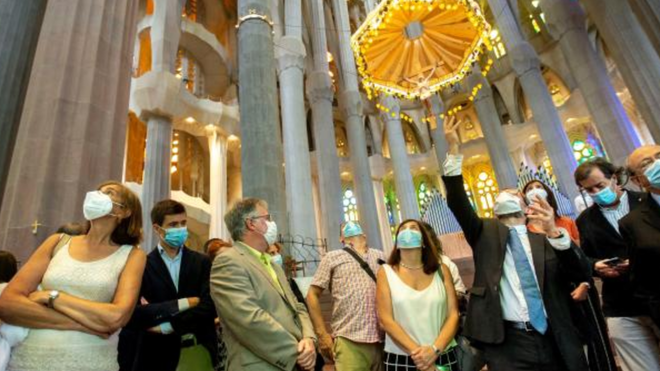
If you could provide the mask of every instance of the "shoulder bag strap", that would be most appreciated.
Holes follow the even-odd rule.
[[[376,282],[376,277],[374,273],[366,262],[353,250],[347,247],[343,248],[343,250],[351,255],[360,265],[363,270]]]

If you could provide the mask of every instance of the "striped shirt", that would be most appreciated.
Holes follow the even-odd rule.
[[[628,193],[624,191],[619,201],[619,204],[615,207],[608,208],[600,207],[600,209],[603,215],[613,227],[619,233],[619,226],[618,221],[625,216],[630,212],[630,208],[628,200]]]
[[[336,250],[328,253],[322,260],[311,284],[325,290],[330,289],[333,301],[331,325],[333,337],[343,337],[354,342],[363,343],[383,342],[384,334],[379,326],[376,308],[376,285],[373,279],[365,272],[357,261],[348,253],[342,250]],[[378,259],[384,260],[384,252],[370,248],[362,258],[370,267],[375,275],[380,267]]]

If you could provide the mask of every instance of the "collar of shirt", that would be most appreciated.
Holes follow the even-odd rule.
[[[599,206],[599,207],[603,213],[615,213],[620,211],[625,207],[628,205],[628,193],[624,190],[623,193],[617,205],[612,207],[605,207]]]
[[[182,256],[182,251],[183,247],[179,248],[178,252],[177,250],[177,255],[173,258],[170,257],[164,249],[160,243],[157,245],[157,249],[158,249],[161,256],[169,261],[174,262],[180,261]]]
[[[259,260],[262,264],[266,265],[270,265],[271,260],[271,256],[265,252],[261,252],[257,250],[245,243],[240,241],[236,242],[247,248],[248,251]]]
[[[514,229],[517,233],[519,235],[527,235],[527,226],[525,225],[514,225],[516,226],[511,226],[510,229]]]

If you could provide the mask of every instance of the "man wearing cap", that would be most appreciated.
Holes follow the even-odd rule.
[[[382,352],[384,334],[379,327],[375,303],[376,291],[375,275],[384,259],[383,252],[368,247],[366,237],[358,223],[348,222],[342,227],[344,249],[329,252],[322,260],[311,284],[307,297],[309,313],[319,340],[319,348],[324,356],[334,360],[336,371],[365,370],[378,371],[383,370]],[[319,299],[324,289],[330,289],[333,299],[332,318],[331,322],[332,334],[327,331],[321,311]]]

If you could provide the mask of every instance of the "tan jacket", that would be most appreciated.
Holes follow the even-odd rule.
[[[285,294],[281,294],[266,269],[257,258],[248,251],[246,247],[239,243],[217,257],[213,263],[211,274],[211,294],[223,326],[223,337],[228,349],[228,371],[249,370],[260,371],[293,370],[296,366],[298,342],[304,338],[316,338],[305,306],[296,299],[281,268],[273,265]]]

